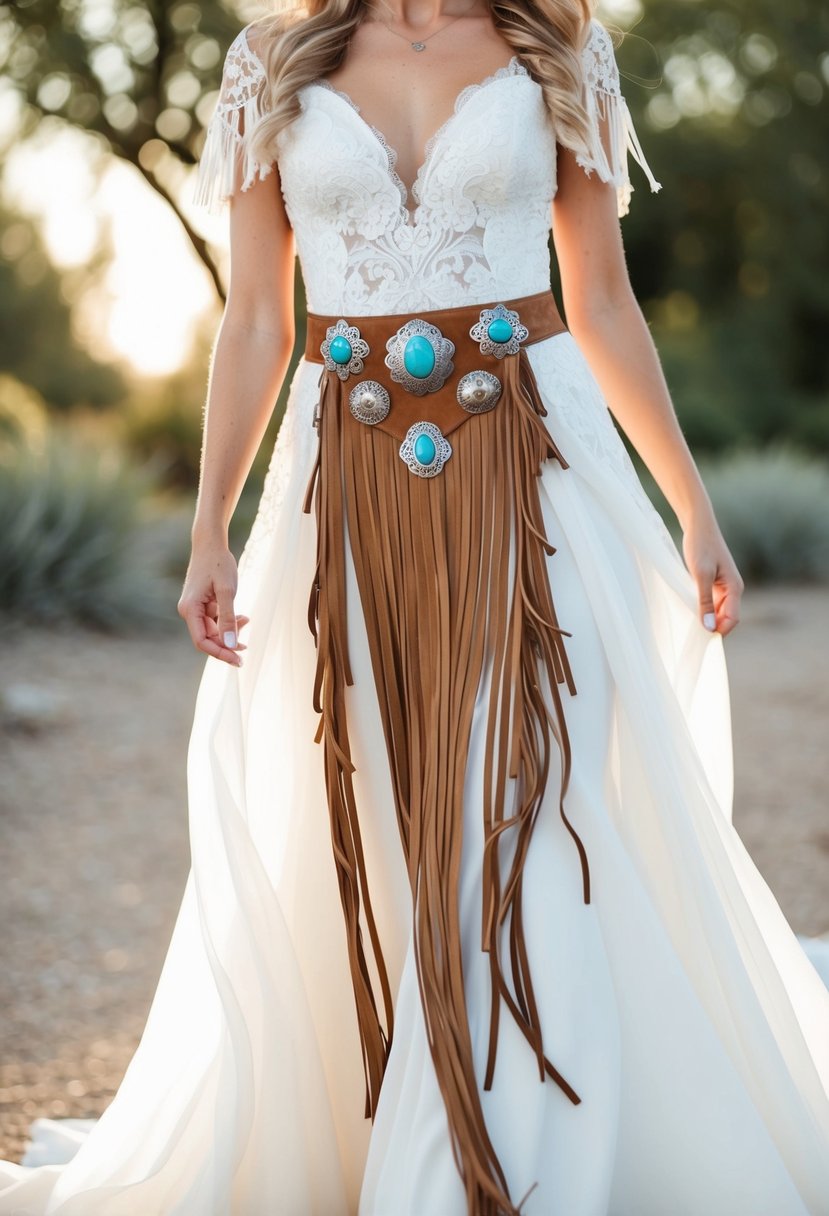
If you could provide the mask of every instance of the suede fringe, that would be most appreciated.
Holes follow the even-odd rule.
[[[521,901],[523,866],[548,777],[554,738],[561,754],[560,814],[576,844],[582,868],[585,904],[591,900],[587,854],[563,807],[572,758],[559,685],[576,692],[549,586],[546,558],[556,551],[545,535],[537,478],[545,458],[568,466],[540,418],[546,414],[525,350],[502,360],[502,397],[492,411],[469,418],[451,434],[453,454],[434,478],[419,478],[408,469],[392,436],[352,418],[346,388],[333,372],[322,371],[317,420],[320,443],[302,510],[317,512],[317,564],[307,618],[318,648],[313,707],[322,715],[316,738],[322,741],[333,845],[346,930],[366,1079],[366,1114],[374,1117],[393,1032],[393,1004],[370,900],[353,787],[343,688],[353,682],[347,651],[345,544],[350,544],[366,627],[413,901],[415,958],[427,1036],[471,1216],[519,1216],[486,1127],[475,1073],[463,980],[459,900],[464,785],[473,713],[481,681],[489,673],[491,684],[486,733],[481,947],[490,955],[491,986],[490,1037],[484,1089],[492,1088],[501,997],[536,1055],[541,1081],[548,1075],[576,1105],[581,1099],[545,1055],[523,932]],[[361,911],[382,1001],[375,998],[361,925]],[[508,922],[508,965],[499,941]],[[510,807],[506,806],[508,778],[516,779]]]

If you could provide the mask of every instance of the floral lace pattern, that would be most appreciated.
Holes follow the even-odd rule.
[[[513,75],[529,76],[529,72],[515,54],[507,64],[497,69],[481,81],[470,84],[461,90],[455,100],[452,112],[427,141],[422,162],[418,169],[411,190],[411,195],[417,204],[421,203],[421,182],[428,169],[436,147],[456,118],[466,101],[474,94],[494,82]],[[364,121],[386,153],[390,174],[400,193],[403,209],[409,210],[409,191],[396,170],[398,152],[388,142],[383,132],[373,125]],[[328,79],[321,77],[312,82],[312,86],[327,88],[334,93],[362,117],[361,109],[348,93],[334,86]]]
[[[588,91],[598,91],[618,97],[621,96],[620,78],[611,37],[601,23],[594,19],[582,53],[582,67],[585,85]]]
[[[535,371],[552,403],[550,422],[556,437],[564,443],[564,451],[572,461],[572,453],[561,433],[562,426],[577,439],[582,451],[589,457],[591,468],[601,468],[601,478],[612,477],[638,507],[647,526],[672,555],[676,553],[676,545],[662,518],[646,493],[600,389],[590,371],[580,347],[569,333],[564,333],[530,348],[530,355]]]
[[[588,174],[595,171],[601,180],[616,186],[619,217],[628,213],[633,188],[628,173],[628,153],[633,157],[645,173],[652,191],[657,192],[661,187],[651,171],[643,152],[626,102],[621,92],[619,73],[611,38],[599,21],[593,18],[588,38],[582,52],[582,65],[584,81],[584,101],[590,128],[588,146],[577,154],[577,162]],[[599,132],[606,123],[609,139],[609,153],[605,148]]]
[[[225,62],[222,83],[217,104],[219,113],[225,115],[231,110],[241,107],[248,102],[259,92],[266,80],[265,68],[251,49],[248,38],[248,26],[236,36],[228,51]]]
[[[542,290],[549,284],[550,204],[555,191],[555,142],[548,125],[540,89],[515,57],[510,64],[459,93],[452,113],[430,139],[410,193],[414,210],[408,209],[409,191],[396,172],[396,153],[380,131],[364,120],[353,100],[326,81],[314,81],[300,90],[301,115],[279,135],[278,149],[283,198],[296,238],[311,310],[321,312],[348,311],[368,314],[453,306],[474,299],[516,296]],[[516,234],[520,232],[529,256],[515,258]]]
[[[273,163],[260,163],[252,155],[243,135],[261,115],[263,87],[266,81],[265,68],[251,49],[248,39],[248,26],[235,37],[226,55],[221,86],[215,110],[208,128],[204,147],[199,164],[195,202],[214,211],[232,194],[240,176],[242,190],[249,188],[257,178],[262,180],[272,171]]]

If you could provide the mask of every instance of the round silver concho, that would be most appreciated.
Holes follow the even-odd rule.
[[[370,350],[368,343],[363,339],[357,326],[350,325],[345,318],[341,318],[332,326],[327,327],[325,340],[321,344],[320,349],[326,370],[335,371],[341,381],[345,381],[351,374],[358,375],[364,370],[364,361]]]
[[[452,447],[437,425],[426,421],[419,421],[410,426],[399,449],[400,456],[414,474],[424,478],[430,478],[438,474],[452,454]]]
[[[452,359],[455,349],[454,344],[442,335],[436,326],[420,318],[415,318],[402,325],[386,343],[387,354],[384,363],[390,369],[392,380],[418,396],[440,389],[455,368]]]
[[[507,309],[503,303],[497,303],[492,309],[485,308],[481,310],[478,321],[469,329],[469,334],[479,345],[482,354],[492,354],[499,359],[507,355],[517,353],[521,344],[528,337],[529,331],[520,321],[518,311]]]
[[[359,421],[368,425],[372,425],[382,420],[388,415],[390,408],[390,395],[384,386],[374,380],[364,380],[355,384],[349,395],[349,408],[352,415]]]
[[[457,400],[463,409],[472,414],[480,414],[489,411],[495,406],[501,395],[502,387],[498,377],[484,370],[475,370],[463,376],[459,381],[457,387]]]

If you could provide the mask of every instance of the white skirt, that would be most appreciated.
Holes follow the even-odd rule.
[[[527,349],[548,413],[545,422],[571,467],[548,461],[540,477],[553,593],[578,691],[563,702],[574,757],[566,808],[590,858],[591,904],[583,904],[579,857],[558,812],[556,773],[534,829],[523,886],[524,927],[547,1054],[583,1099],[574,1106],[552,1081],[540,1082],[535,1057],[508,1013],[501,1016],[494,1084],[481,1095],[488,1128],[515,1202],[535,1216],[829,1216],[829,994],[731,824],[732,760],[728,683],[722,641],[700,625],[695,584],[636,475],[579,347],[566,332]],[[394,1038],[375,1122],[363,1118],[364,1081],[312,698],[316,648],[306,620],[315,558],[314,516],[300,509],[317,449],[312,417],[320,367],[299,362],[257,517],[241,561],[236,611],[250,616],[242,668],[206,659],[187,756],[192,869],[143,1037],[113,1102],[98,1121],[39,1121],[26,1166],[0,1163],[0,1216],[468,1216],[425,1035],[411,945],[411,900],[353,564],[347,560],[349,641],[354,683],[347,691],[350,738],[372,900],[396,1001]],[[468,1012],[481,1085],[486,1061],[490,1009],[488,957],[480,951],[481,782],[487,695],[482,687],[474,720],[465,791],[461,902]]]

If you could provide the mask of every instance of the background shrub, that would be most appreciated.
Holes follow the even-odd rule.
[[[698,465],[726,540],[745,582],[800,582],[829,581],[829,465],[791,446],[781,445],[758,450],[746,450],[721,457],[701,459]],[[643,474],[642,481],[675,537],[679,535],[676,520],[651,478]]]
[[[0,449],[0,606],[7,617],[47,623],[70,620],[109,630],[129,624],[154,624],[175,620],[176,585],[166,567],[173,542],[163,516],[151,497],[158,474],[152,463],[128,464],[118,449],[83,443],[63,427],[55,427],[35,442],[22,436],[7,436]]]

